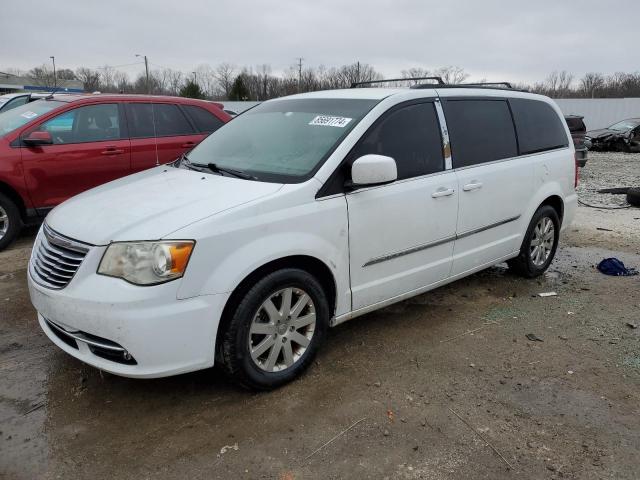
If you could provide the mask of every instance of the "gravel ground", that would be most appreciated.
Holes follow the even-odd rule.
[[[628,206],[625,195],[599,194],[596,190],[618,187],[640,187],[640,153],[596,152],[589,152],[586,166],[580,170],[580,181],[578,187],[578,193],[582,201],[589,204],[608,207],[623,206]]]
[[[115,479],[331,479],[354,478],[391,479],[637,479],[640,468],[640,330],[640,277],[605,277],[593,267],[603,256],[615,256],[632,266],[640,267],[640,209],[606,210],[580,207],[575,221],[564,237],[548,274],[533,280],[514,277],[501,265],[436,290],[331,329],[327,344],[306,376],[274,392],[254,394],[237,389],[214,370],[149,381],[125,379],[100,372],[77,361],[55,348],[39,329],[26,287],[26,267],[34,233],[32,229],[0,256],[0,474],[1,480],[110,478]],[[603,201],[591,191],[602,186],[624,186],[633,172],[627,157],[639,164],[636,156],[594,153],[583,172],[581,198]],[[540,298],[536,294],[555,290],[557,297]],[[543,341],[530,341],[526,334],[534,334]]]

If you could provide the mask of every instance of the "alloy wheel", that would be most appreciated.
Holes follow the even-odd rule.
[[[316,312],[314,303],[310,296],[300,288],[289,287],[278,291],[269,296],[261,305],[254,316],[250,327],[248,343],[250,354],[253,361],[260,369],[269,372],[278,372],[289,368],[298,362],[308,347],[314,334],[316,323]]]
[[[550,256],[554,246],[555,240],[555,227],[550,217],[544,217],[539,220],[534,229],[532,239],[530,245],[530,257],[532,262],[536,267],[540,267],[544,265]]]
[[[0,239],[4,238],[5,234],[6,235],[9,228],[9,218],[7,213],[5,209],[1,206],[0,207]]]

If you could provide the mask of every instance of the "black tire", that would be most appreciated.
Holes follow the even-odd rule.
[[[254,390],[268,390],[276,388],[295,379],[311,364],[320,346],[325,340],[330,317],[330,309],[326,294],[318,280],[306,271],[293,268],[287,268],[268,274],[249,289],[236,307],[234,312],[229,312],[232,317],[226,329],[222,334],[221,355],[225,371],[234,381],[247,388]],[[280,371],[266,371],[256,364],[250,353],[250,329],[264,302],[280,291],[288,288],[299,289],[308,295],[313,303],[316,323],[309,343],[304,351],[292,365]],[[275,342],[286,342],[278,333],[274,333]],[[284,355],[284,347],[282,347],[282,353],[277,355]],[[265,339],[272,335],[264,335]]]
[[[548,205],[542,205],[534,214],[525,235],[519,254],[516,258],[512,259],[507,262],[511,270],[515,273],[526,278],[533,278],[538,276],[545,272],[553,260],[557,249],[560,229],[560,223],[557,211],[552,207]],[[535,230],[538,224],[546,218],[550,219],[554,228],[553,243],[548,256],[544,262],[540,264],[536,264],[532,258],[532,242],[535,236]]]
[[[22,227],[22,222],[18,208],[13,201],[0,192],[0,251],[7,247],[19,233]]]
[[[618,140],[615,144],[615,150],[619,152],[628,153],[630,152],[630,149],[628,145],[622,140]]]
[[[626,199],[629,204],[636,207],[640,207],[640,188],[629,188],[627,191],[627,195]]]

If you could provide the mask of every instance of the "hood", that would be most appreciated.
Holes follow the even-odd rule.
[[[624,134],[624,132],[622,132],[605,128],[606,129],[602,129],[594,130],[586,132],[586,135],[592,139],[600,139],[605,138],[611,135],[617,135]]]
[[[281,184],[258,182],[193,171],[161,166],[114,181],[83,193],[59,205],[47,217],[46,222],[54,230],[68,237],[95,245],[105,245],[112,241],[145,240],[159,239],[172,232],[204,218],[274,193],[281,188]]]

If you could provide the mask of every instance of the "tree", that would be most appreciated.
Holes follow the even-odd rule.
[[[250,99],[250,94],[246,84],[246,73],[242,73],[236,77],[230,90],[228,97],[229,100],[241,101],[245,101]]]
[[[76,76],[72,69],[65,68],[57,70],[56,75],[57,79],[62,80],[75,80]]]
[[[89,92],[100,91],[100,74],[96,71],[85,67],[81,67],[76,70],[76,78],[83,83],[83,87],[85,91]]]
[[[27,75],[36,85],[41,86],[46,86],[51,87],[55,84],[54,79],[53,70],[45,64],[41,65],[42,66],[35,67],[28,72]]]
[[[188,80],[180,90],[179,96],[184,97],[199,99],[204,99],[205,95],[199,85],[191,80]]]
[[[446,84],[459,84],[464,82],[469,76],[464,70],[463,68],[454,66],[447,66],[445,67],[441,67],[437,69],[432,72],[433,75],[441,77]]]
[[[580,88],[584,96],[594,98],[597,90],[602,89],[605,85],[605,79],[602,74],[590,72],[586,73],[580,81]]]
[[[229,63],[222,63],[215,68],[214,75],[216,79],[221,90],[221,96],[225,96],[223,97],[228,99],[231,93],[232,87],[235,81],[235,75],[236,67]]]

